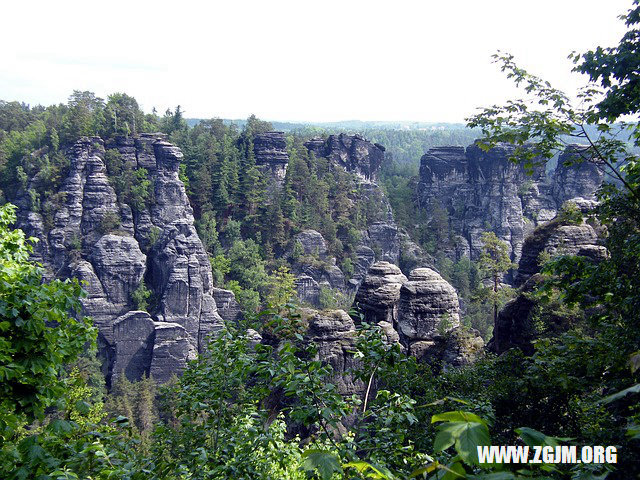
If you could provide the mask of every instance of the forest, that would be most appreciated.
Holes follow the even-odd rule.
[[[530,98],[482,109],[462,130],[403,130],[347,125],[293,126],[284,133],[289,166],[277,189],[255,159],[254,139],[279,127],[252,116],[240,125],[217,118],[188,122],[179,106],[162,114],[145,113],[134,97],[118,92],[103,99],[88,91],[74,91],[67,103],[44,107],[0,100],[0,477],[10,479],[458,479],[640,479],[640,237],[640,125],[636,120],[640,109],[640,7],[637,0],[623,18],[627,31],[617,46],[573,54],[574,71],[588,76],[590,86],[579,94],[579,102],[523,68],[509,54],[497,53],[494,61]],[[16,227],[20,210],[39,213],[44,232],[53,232],[66,197],[59,192],[72,167],[66,152],[80,138],[103,155],[109,185],[137,222],[159,202],[148,169],[132,165],[115,145],[142,134],[160,132],[184,154],[178,168],[216,287],[232,291],[243,313],[241,320],[223,325],[186,364],[182,374],[160,383],[151,375],[132,382],[124,374],[105,379],[98,327],[82,311],[89,294],[79,279],[54,275],[33,259],[39,243]],[[531,170],[557,158],[571,138],[586,145],[577,161],[594,163],[612,179],[599,187],[597,205],[585,218],[574,208],[564,209],[553,222],[569,226],[587,223],[602,231],[606,257],[596,261],[580,255],[541,255],[534,288],[503,285],[503,276],[516,267],[505,253],[507,247],[490,230],[483,234],[484,250],[479,259],[451,258],[454,237],[445,209],[425,210],[416,200],[419,159],[431,146],[467,145],[477,138],[484,152],[503,144],[513,145],[513,159]],[[356,331],[344,352],[351,360],[350,369],[337,373],[321,356],[322,345],[309,340],[311,306],[298,299],[293,269],[300,259],[319,269],[338,266],[348,280],[354,278],[362,230],[387,218],[386,200],[399,227],[434,261],[432,266],[455,288],[462,304],[461,326],[489,341],[500,311],[516,296],[533,304],[531,348],[512,348],[498,354],[487,350],[470,364],[452,368],[419,361],[375,324],[368,324],[351,294],[323,286],[317,307],[326,322],[352,322]],[[356,132],[387,148],[378,181],[385,200],[336,163],[315,154],[304,145],[313,137]],[[481,463],[477,448],[490,445],[555,446],[616,446],[617,457],[605,463]],[[146,277],[130,295],[136,311],[158,311],[160,303]],[[326,242],[327,258],[305,252],[295,236],[310,229],[319,232]],[[104,215],[96,229],[114,236],[127,228],[121,217]],[[166,240],[154,229],[147,232],[148,252]],[[85,245],[78,237],[69,248],[79,257]],[[338,388],[339,383],[358,386],[348,394]]]

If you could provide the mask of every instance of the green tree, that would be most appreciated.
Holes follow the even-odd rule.
[[[74,280],[43,282],[43,268],[29,261],[31,247],[21,230],[10,230],[10,226],[16,219],[14,205],[6,204],[0,208],[0,380],[0,438],[7,441],[11,438],[19,422],[43,418],[45,408],[54,404],[64,395],[65,387],[62,372],[65,364],[73,362],[83,350],[86,343],[95,341],[95,331],[88,318],[71,316],[83,311],[79,300],[83,292],[78,282]]]
[[[508,252],[508,246],[503,242],[492,232],[485,232],[482,236],[483,247],[479,261],[479,269],[484,275],[485,279],[489,279],[492,285],[488,297],[493,306],[493,314],[494,324],[497,320],[499,306],[504,296],[504,292],[500,291],[507,287],[501,287],[501,282],[503,275],[516,265],[511,262]]]

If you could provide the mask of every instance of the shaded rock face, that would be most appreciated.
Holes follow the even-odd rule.
[[[308,229],[298,234],[294,237],[294,241],[300,243],[304,255],[313,255],[323,259],[327,258],[327,245],[325,240],[321,234],[315,230]]]
[[[436,272],[428,268],[419,268],[412,271],[407,282],[403,284],[400,290],[398,317],[398,329],[401,342],[408,347],[418,341],[430,340],[438,334],[460,325],[459,303],[456,290]]]
[[[225,324],[237,324],[243,317],[241,310],[240,305],[237,301],[233,292],[229,290],[217,288],[213,288],[213,295],[217,308],[218,313],[223,320]]]
[[[570,223],[560,217],[538,227],[525,241],[515,277],[515,285],[519,286],[524,284],[529,278],[540,271],[540,256],[544,252],[550,256],[554,256],[562,254],[583,256],[598,261],[606,258],[608,254],[606,248],[600,244],[600,240],[596,231],[592,226],[584,222],[579,224]]]
[[[371,324],[379,324],[384,322],[397,328],[398,312],[398,305],[400,298],[400,289],[407,279],[397,266],[388,262],[376,262],[372,266],[357,292],[354,303],[364,316],[364,321]]]
[[[40,239],[36,257],[52,275],[77,278],[86,282],[87,297],[83,299],[84,315],[91,316],[99,331],[99,352],[104,360],[104,371],[107,376],[124,372],[132,381],[149,372],[162,382],[182,370],[187,359],[204,346],[206,336],[220,328],[223,322],[213,297],[213,284],[209,260],[193,225],[193,213],[178,174],[182,153],[178,148],[167,142],[162,134],[143,134],[135,138],[120,137],[106,147],[117,152],[124,163],[129,163],[132,168],[146,168],[153,191],[149,205],[139,211],[133,211],[128,205],[119,202],[107,176],[104,141],[97,137],[83,137],[66,151],[70,166],[59,193],[63,199],[53,218],[53,228],[47,232],[40,214],[30,211],[22,201],[19,210],[19,226]],[[131,295],[143,282],[151,292],[153,308],[149,313],[136,311]]]
[[[602,167],[590,162],[580,162],[580,151],[587,148],[576,145],[570,145],[558,159],[558,164],[553,179],[553,197],[560,206],[566,201],[576,198],[581,198],[587,200],[595,200],[595,193],[604,180],[604,171]],[[568,162],[575,162],[570,166],[564,165]]]
[[[532,329],[530,317],[536,303],[529,295],[542,280],[541,276],[535,274],[521,287],[516,297],[508,302],[500,311],[494,326],[493,336],[487,345],[488,349],[496,354],[500,354],[512,348],[519,348],[526,354],[533,354],[533,347],[532,343],[535,338],[532,333]]]
[[[560,255],[576,255],[585,257],[594,262],[600,262],[608,257],[607,249],[602,245],[600,235],[596,228],[584,222],[571,221],[562,214],[549,222],[536,228],[530,236],[525,240],[520,261],[515,276],[515,283],[519,288],[517,296],[502,308],[494,326],[493,337],[488,344],[488,348],[495,353],[500,354],[512,348],[519,348],[526,354],[530,355],[534,351],[533,342],[540,333],[537,329],[542,328],[548,333],[561,332],[568,328],[571,319],[556,311],[546,312],[543,325],[535,326],[533,316],[537,303],[531,294],[543,280],[540,274],[540,257],[543,252],[549,257]],[[594,206],[594,201],[581,199],[569,201],[578,207],[586,215]]]
[[[475,145],[467,147],[440,147],[432,149],[422,157],[417,195],[420,206],[426,209],[428,215],[434,216],[434,212],[444,211],[449,221],[450,228],[458,240],[456,248],[446,254],[451,257],[469,254],[473,260],[479,257],[482,247],[481,235],[484,231],[491,230],[508,245],[512,261],[518,261],[521,255],[524,239],[536,226],[554,218],[563,201],[578,196],[591,200],[603,179],[595,165],[587,163],[565,166],[562,162],[574,156],[578,146],[569,146],[560,159],[559,166],[549,179],[543,167],[535,167],[530,176],[522,165],[511,162],[508,158],[513,154],[514,146],[501,144],[486,152]]]
[[[306,341],[315,343],[318,349],[317,358],[331,365],[333,369],[333,374],[329,380],[336,385],[338,391],[343,395],[361,394],[364,390],[364,384],[351,373],[358,365],[354,353],[356,331],[354,322],[348,314],[342,310],[335,310],[319,312],[307,309],[301,312],[302,316],[307,319],[308,327],[305,337]]]
[[[317,231],[309,229],[299,233],[294,238],[294,243],[298,244],[301,251],[301,257],[293,260],[292,271],[296,275],[295,286],[300,300],[311,305],[319,306],[319,296],[321,288],[325,287],[344,292],[346,288],[346,282],[344,274],[336,264],[336,258],[329,256],[326,242],[322,235]],[[293,256],[293,251],[291,250],[284,255],[288,257]]]
[[[314,153],[318,157],[323,157],[331,160],[337,164],[342,166],[346,171],[354,173],[364,180],[371,181],[375,181],[377,172],[383,162],[385,149],[382,145],[371,143],[360,135],[356,135],[338,134],[340,135],[331,135],[325,140],[321,138],[315,138],[309,141],[304,144],[310,152]]]
[[[274,180],[276,185],[282,186],[285,179],[289,158],[284,132],[267,132],[256,135],[253,140],[253,147],[257,166],[264,173]]]

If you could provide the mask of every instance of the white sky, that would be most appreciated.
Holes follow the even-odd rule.
[[[111,92],[125,92],[134,96],[147,112],[155,106],[159,113],[180,103],[187,117],[246,118],[251,112],[264,119],[289,121],[400,120],[460,122],[477,108],[513,98],[515,91],[489,57],[499,49],[514,54],[520,65],[570,93],[585,80],[570,71],[572,65],[566,57],[573,50],[582,51],[599,46],[615,46],[625,30],[617,16],[631,7],[631,0],[436,0],[366,0],[298,0],[120,1],[16,1],[2,0],[0,7],[0,99],[47,105],[65,101],[74,89],[93,91],[104,98]]]

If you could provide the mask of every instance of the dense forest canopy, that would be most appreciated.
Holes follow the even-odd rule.
[[[310,131],[294,129],[286,135],[289,164],[281,189],[269,190],[264,173],[256,166],[253,138],[275,127],[252,116],[240,127],[220,119],[202,120],[190,127],[179,106],[161,116],[144,113],[134,98],[118,92],[104,100],[89,92],[74,91],[67,104],[33,108],[16,102],[0,102],[0,289],[0,471],[3,478],[70,479],[78,478],[181,479],[393,479],[416,478],[451,479],[626,479],[640,476],[640,279],[640,162],[635,152],[640,144],[639,110],[638,80],[640,7],[636,0],[624,20],[628,31],[617,46],[575,55],[576,69],[592,81],[575,108],[563,92],[518,66],[510,55],[497,54],[498,65],[533,98],[487,108],[469,120],[469,126],[482,132],[484,148],[506,141],[516,146],[513,160],[530,166],[556,156],[570,136],[587,142],[580,161],[593,162],[619,180],[601,187],[598,205],[586,220],[606,232],[607,257],[598,262],[579,256],[542,257],[534,288],[517,292],[536,306],[532,324],[538,335],[529,352],[514,348],[498,356],[488,354],[470,366],[439,370],[404,353],[398,343],[389,343],[379,328],[362,322],[357,310],[341,317],[338,309],[324,312],[323,321],[359,322],[349,353],[356,359],[349,380],[362,385],[364,394],[340,395],[331,366],[318,358],[318,345],[306,341],[311,312],[295,304],[285,251],[299,256],[292,234],[311,228],[319,231],[346,272],[353,261],[359,230],[382,215],[379,200],[362,194],[354,177],[324,158],[316,158],[303,144]],[[81,136],[102,136],[109,179],[120,201],[139,211],[153,200],[144,168],[132,169],[109,143],[118,137],[161,131],[185,153],[180,172],[217,282],[233,290],[246,312],[242,324],[224,326],[180,377],[158,387],[152,377],[133,383],[122,377],[107,392],[95,353],[95,329],[79,314],[82,291],[77,281],[43,280],[44,270],[29,259],[33,242],[13,226],[16,209],[8,203],[20,192],[28,191],[31,210],[41,212],[47,229],[63,200],[56,194],[69,166],[64,150]],[[368,136],[397,152],[380,175],[398,221],[436,255],[447,237],[446,217],[426,228],[412,199],[416,157],[438,142],[465,144],[468,131],[399,131],[382,128],[366,130]],[[479,463],[478,445],[556,446],[616,446],[616,463],[531,464]],[[495,321],[499,315],[501,274],[512,267],[500,240],[488,233],[479,265],[447,264],[443,258],[439,265],[470,298],[470,277],[486,296],[480,300]],[[582,213],[568,208],[554,222],[583,223]],[[142,310],[149,299],[142,285],[136,297]],[[247,328],[260,329],[264,341],[253,342]],[[566,328],[552,328],[567,318]]]

